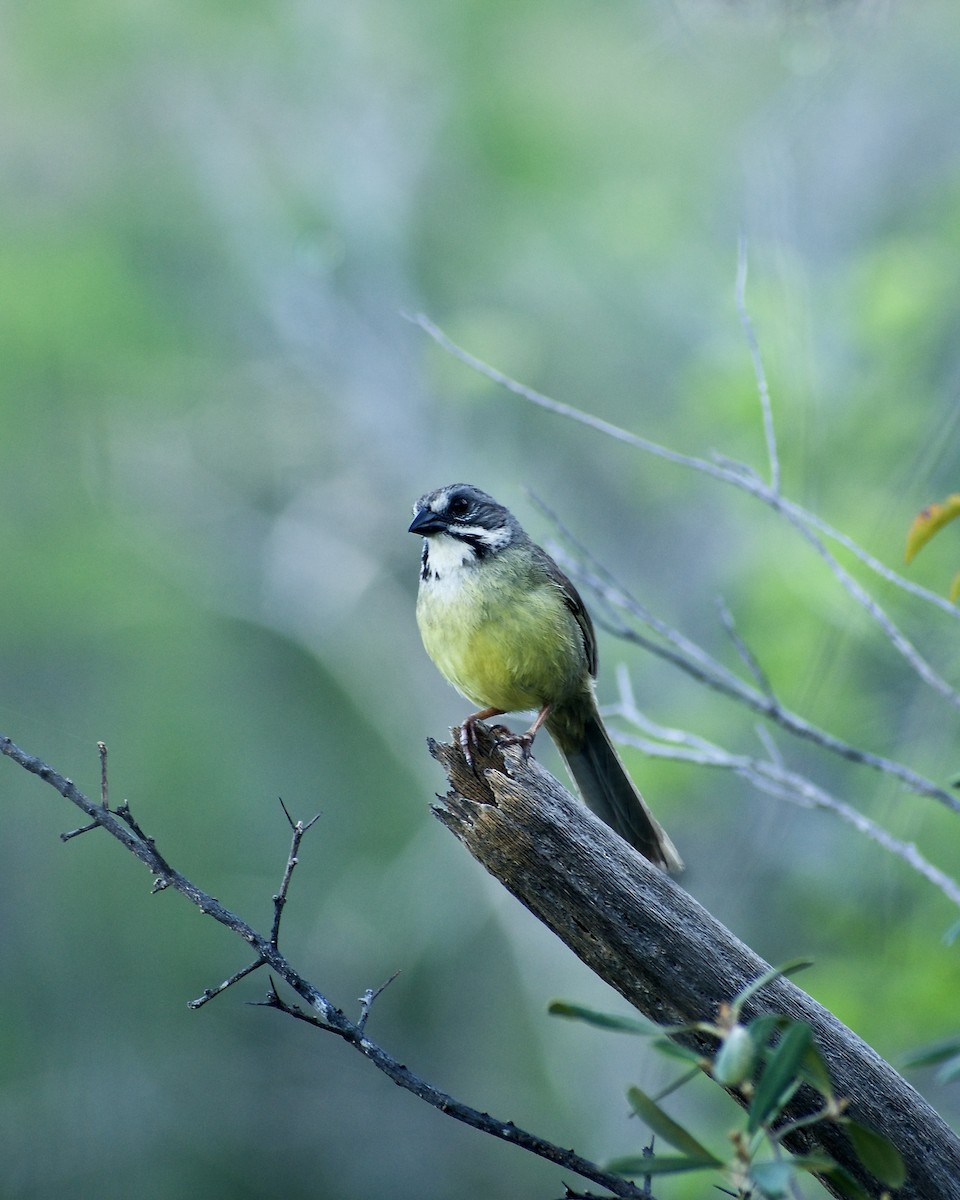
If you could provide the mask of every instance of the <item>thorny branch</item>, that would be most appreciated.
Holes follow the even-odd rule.
[[[359,1021],[352,1021],[311,983],[301,976],[278,949],[279,918],[303,835],[316,819],[304,824],[292,821],[293,840],[280,891],[274,900],[275,914],[271,936],[267,938],[173,868],[159,852],[154,842],[134,820],[126,802],[116,811],[87,797],[72,781],[12,742],[10,738],[0,734],[0,753],[42,780],[91,818],[84,830],[103,829],[143,863],[155,877],[154,892],[174,888],[206,914],[238,935],[255,951],[255,960],[190,1004],[195,1009],[263,965],[275,972],[308,1006],[309,1012],[282,1000],[272,980],[265,1006],[276,1008],[346,1041],[395,1083],[448,1116],[557,1165],[628,1200],[650,1200],[650,1193],[622,1176],[603,1170],[599,1165],[516,1126],[468,1106],[416,1075],[365,1034],[365,1029],[373,1003],[392,980],[362,996]],[[101,752],[102,769],[105,773],[105,746]],[[101,793],[106,798],[105,781]]]

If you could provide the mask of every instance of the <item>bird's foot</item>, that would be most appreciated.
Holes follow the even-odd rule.
[[[520,748],[524,762],[528,760],[535,735],[528,731],[523,734],[515,734],[503,726],[496,726],[493,731],[497,736],[498,748],[516,746]]]
[[[472,714],[463,720],[459,730],[459,740],[461,749],[468,767],[476,774],[477,773],[473,755],[477,747],[477,741],[475,727],[476,723],[493,717],[502,715],[502,710],[491,707]]]
[[[459,730],[459,743],[468,767],[476,774],[476,768],[473,753],[476,747],[476,736],[473,723],[464,721]]]

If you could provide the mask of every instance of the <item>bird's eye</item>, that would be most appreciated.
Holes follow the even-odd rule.
[[[470,506],[469,500],[463,496],[455,496],[448,502],[448,510],[451,516],[458,518],[464,516],[468,513]]]

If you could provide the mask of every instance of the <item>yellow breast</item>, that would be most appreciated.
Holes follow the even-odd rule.
[[[423,580],[418,597],[417,617],[425,649],[446,678],[477,706],[498,708],[506,712],[534,709],[570,698],[589,686],[582,632],[553,580],[530,576],[508,551],[488,560],[467,566],[441,579]]]

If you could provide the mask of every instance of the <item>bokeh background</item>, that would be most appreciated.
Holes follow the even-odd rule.
[[[305,843],[284,921],[284,949],[301,970],[344,1007],[400,969],[368,1029],[406,1064],[463,1099],[598,1159],[638,1150],[645,1133],[626,1113],[625,1086],[663,1087],[674,1068],[633,1043],[547,1017],[549,999],[625,1007],[479,870],[428,811],[442,778],[423,747],[465,712],[421,651],[413,617],[419,545],[405,532],[413,499],[439,484],[466,478],[503,498],[541,541],[556,533],[529,497],[537,494],[647,605],[737,667],[715,607],[721,594],[784,701],[844,737],[945,780],[960,768],[955,709],[921,685],[798,537],[742,494],[524,404],[443,353],[401,314],[423,310],[470,350],[531,386],[683,452],[727,455],[766,468],[756,382],[734,299],[738,236],[749,240],[749,303],[770,378],[786,490],[896,567],[914,511],[956,488],[960,297],[960,31],[952,4],[361,0],[349,4],[126,0],[49,3],[0,8],[0,729],[95,793],[98,739],[110,746],[111,783],[177,867],[252,922],[267,928],[290,837],[276,796],[298,817],[322,816]],[[0,763],[0,1194],[15,1198],[326,1197],[507,1200],[562,1193],[558,1171],[447,1120],[395,1088],[346,1047],[256,1006],[267,980],[259,974],[196,1013],[186,1003],[244,963],[243,946],[170,892],[151,897],[145,870],[103,835],[58,842],[78,818],[51,790]],[[731,779],[628,754],[629,764],[690,865],[684,884],[769,960],[813,956],[803,985],[896,1063],[916,1045],[957,1031],[958,948],[943,939],[959,914],[929,883],[828,815],[791,810]],[[757,752],[754,719],[635,650],[603,637],[600,699],[611,702],[622,661],[649,716]],[[959,875],[958,818],[875,775],[849,769],[778,737],[784,757]],[[864,576],[943,673],[957,680],[956,623]],[[674,1112],[721,1148],[732,1114],[707,1083],[675,1096]],[[920,555],[910,577],[944,592],[960,557],[951,529]],[[911,1077],[951,1121],[960,1113],[957,1092],[921,1072]],[[704,1179],[658,1183],[666,1199],[703,1196]]]

